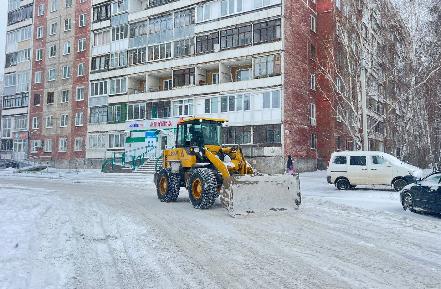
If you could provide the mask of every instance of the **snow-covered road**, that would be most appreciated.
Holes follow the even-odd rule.
[[[183,189],[177,203],[167,204],[158,202],[151,177],[136,175],[102,175],[95,171],[75,173],[59,172],[17,175],[9,171],[0,171],[0,288],[252,288],[441,288],[441,218],[414,214],[402,211],[396,192],[361,189],[340,193],[327,184],[322,172],[301,175],[303,203],[299,211],[278,213],[270,216],[257,216],[233,219],[218,204],[211,210],[194,210],[188,201],[188,194]]]

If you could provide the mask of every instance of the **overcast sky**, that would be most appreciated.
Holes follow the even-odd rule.
[[[5,55],[5,43],[6,33],[7,13],[7,8],[3,7],[0,11],[0,75],[3,76],[4,67]]]

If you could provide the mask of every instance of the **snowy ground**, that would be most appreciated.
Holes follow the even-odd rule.
[[[142,175],[103,175],[96,171],[71,172],[67,171],[53,171],[29,174],[14,174],[12,170],[0,171],[0,288],[212,288],[441,288],[441,218],[410,213],[402,211],[397,193],[387,188],[380,190],[364,189],[342,192],[327,184],[323,171],[301,175],[303,202],[300,210],[272,215],[232,219],[217,203],[215,208],[203,211],[193,209],[183,189],[177,203],[165,204],[157,200],[151,177]]]

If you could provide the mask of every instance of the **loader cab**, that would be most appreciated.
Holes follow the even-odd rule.
[[[193,147],[191,146],[203,147],[207,145],[221,146],[222,125],[226,121],[220,119],[198,118],[190,118],[192,119],[182,120],[177,126],[176,143],[176,147]]]

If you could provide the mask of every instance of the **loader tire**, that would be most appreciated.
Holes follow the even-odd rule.
[[[218,195],[217,188],[218,184],[216,176],[216,172],[210,169],[206,168],[198,168],[191,171],[190,176],[187,187],[189,194],[190,201],[195,209],[207,209],[212,207]]]
[[[159,171],[157,178],[157,193],[158,199],[162,202],[172,202],[176,201],[179,195],[180,185],[180,178],[179,174],[173,174],[170,169],[163,169]]]

